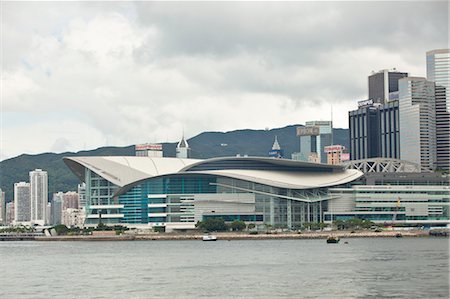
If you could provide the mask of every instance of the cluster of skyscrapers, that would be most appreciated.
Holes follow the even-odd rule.
[[[166,230],[193,229],[198,221],[213,218],[222,218],[226,221],[240,220],[257,224],[294,228],[309,222],[332,222],[338,219],[359,218],[387,224],[428,225],[444,226],[450,224],[450,189],[448,176],[450,157],[450,98],[449,93],[450,53],[448,49],[427,51],[427,77],[410,77],[408,73],[395,70],[382,70],[368,76],[368,99],[358,102],[358,109],[349,112],[349,149],[334,143],[332,121],[308,121],[295,132],[299,138],[299,152],[293,153],[291,160],[283,159],[284,153],[276,136],[268,158],[241,156],[201,160],[191,159],[191,150],[183,135],[176,148],[176,157],[164,157],[162,144],[136,144],[136,157],[77,157],[63,158],[66,164],[83,183],[78,186],[78,192],[55,193],[50,204],[47,199],[48,173],[39,169],[30,172],[30,183],[22,182],[14,184],[14,202],[6,205],[4,195],[0,189],[0,216],[3,222],[39,224],[65,224],[69,226],[95,226],[101,223],[151,228],[163,226]]]
[[[84,221],[84,213],[80,208],[80,198],[84,198],[84,184],[78,185],[78,192],[70,191],[64,193],[60,192],[54,194],[50,203],[48,200],[48,173],[39,168],[29,172],[30,182],[19,182],[14,184],[14,200],[6,204],[5,193],[0,190],[0,224],[9,225],[48,225],[65,224],[69,226],[82,226]]]
[[[450,55],[448,49],[430,51],[426,53],[427,67],[427,77],[410,77],[407,73],[394,70],[385,70],[372,74],[368,79],[369,99],[358,102],[359,108],[349,113],[350,154],[352,160],[359,160],[377,157],[399,159],[416,163],[421,166],[423,170],[439,170],[448,171],[450,167],[450,120],[449,116],[450,106],[450,96],[448,91],[450,87]]]
[[[40,169],[36,169],[29,172],[29,176],[30,182],[20,182],[14,184],[14,223],[28,223],[40,225],[47,224],[48,185],[48,177],[47,172]],[[9,211],[7,208],[5,214]]]

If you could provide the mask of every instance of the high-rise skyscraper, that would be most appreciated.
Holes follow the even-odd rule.
[[[378,72],[374,73],[368,77],[368,82],[369,100],[373,100],[374,103],[379,103],[383,104],[389,101],[398,99],[398,80],[408,76],[408,73],[398,72],[394,70],[391,71],[386,69]]]
[[[52,207],[51,205],[52,211],[51,224],[55,225],[63,223],[62,222],[62,208],[63,196],[63,192],[53,193],[52,203]]]
[[[31,208],[31,221],[37,224],[44,225],[46,221],[46,214],[48,199],[48,177],[47,172],[40,169],[37,169],[33,171],[29,172],[30,180]]]
[[[45,224],[49,225],[52,224],[52,216],[53,218],[52,211],[52,203],[50,202],[48,202],[46,208],[46,215]]]
[[[300,152],[292,155],[293,159],[304,161],[311,162],[327,163],[327,155],[324,150],[325,147],[333,144],[333,134],[332,121],[309,121],[305,123],[305,127],[297,127],[297,134],[300,138]]]
[[[86,184],[83,182],[77,186],[77,191],[79,198],[79,206],[81,209],[86,207]]]
[[[393,71],[383,70],[369,76],[369,99],[358,102],[358,109],[349,112],[349,118],[350,152],[351,160],[356,160],[381,157],[384,158],[392,158],[396,159],[400,158],[399,106],[398,100],[399,96],[399,85],[398,80],[402,78],[407,77],[408,73]]]
[[[435,95],[436,117],[436,143],[437,169],[448,170],[450,169],[450,49],[439,49],[437,50],[433,50],[426,53],[427,69],[427,80],[431,81],[435,83]]]
[[[5,191],[4,193],[0,187],[0,225],[5,225],[6,223],[6,204]]]
[[[379,111],[377,106],[373,106],[373,101],[369,100],[367,105],[360,105],[360,109],[349,111],[349,118],[350,152],[351,160],[357,160],[378,157],[379,153],[380,136],[379,131]]]
[[[358,109],[349,112],[349,120],[350,150],[351,160],[356,160],[380,157],[398,159],[400,158],[400,138],[399,115],[399,101],[395,100],[382,104],[371,103]]]
[[[19,182],[14,184],[14,222],[17,223],[30,222],[31,218],[31,212],[30,189],[30,183],[23,182]]]
[[[63,198],[62,209],[63,210],[70,208],[73,209],[79,209],[79,196],[77,192],[71,191],[67,191],[69,192],[64,193],[62,197]]]
[[[401,159],[418,163],[425,169],[434,170],[436,167],[436,135],[434,83],[420,77],[408,77],[399,80],[400,136],[401,140],[400,155]]]
[[[4,224],[8,225],[12,224],[14,220],[15,214],[14,201],[10,202],[9,201],[6,205],[6,223]]]

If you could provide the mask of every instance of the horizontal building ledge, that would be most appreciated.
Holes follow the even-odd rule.
[[[101,218],[103,219],[118,218],[123,218],[124,216],[124,214],[101,214]],[[99,214],[91,214],[86,217],[89,219],[97,219],[99,218]]]

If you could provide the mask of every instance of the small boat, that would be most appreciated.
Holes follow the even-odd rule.
[[[340,239],[339,237],[333,236],[329,236],[327,239],[327,243],[339,243]]]
[[[213,235],[204,235],[202,238],[203,241],[217,241],[217,237]]]

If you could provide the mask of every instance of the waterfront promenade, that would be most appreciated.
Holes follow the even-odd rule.
[[[334,231],[306,232],[298,233],[294,232],[268,233],[250,234],[247,232],[230,232],[214,233],[218,238],[218,240],[253,240],[276,239],[325,239],[331,235],[336,236],[342,239],[347,238],[353,238],[396,237],[399,233],[403,237],[428,237],[430,232],[422,230],[413,230],[409,231],[385,231],[381,232],[365,231],[357,231],[353,232],[347,231]],[[201,240],[204,234],[200,233],[159,233],[157,234],[134,234],[112,235],[83,235],[61,236],[43,236],[35,237],[35,241],[147,241],[151,240],[155,241],[162,240]]]

